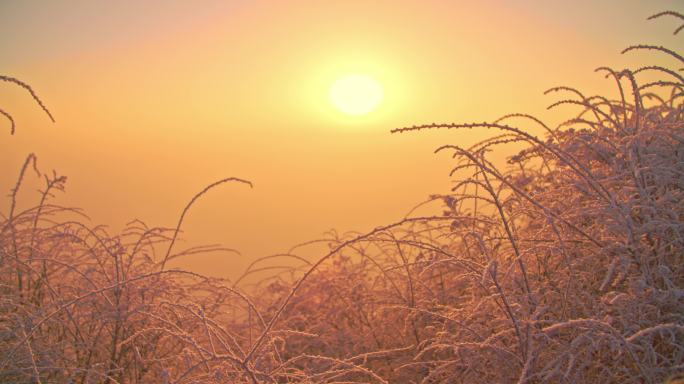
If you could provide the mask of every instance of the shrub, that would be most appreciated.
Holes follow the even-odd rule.
[[[79,211],[50,204],[49,196],[63,188],[65,177],[48,175],[37,207],[16,212],[15,198],[35,155],[28,156],[11,195],[11,208],[0,224],[0,382],[150,382],[179,383],[266,382],[279,383],[386,382],[419,383],[659,382],[684,369],[684,139],[683,103],[684,79],[678,72],[661,66],[646,66],[633,70],[598,69],[616,84],[617,99],[586,95],[571,87],[555,87],[548,92],[569,95],[551,106],[575,105],[581,112],[553,129],[531,115],[513,114],[486,124],[432,124],[396,129],[396,133],[435,129],[484,129],[497,133],[468,149],[448,144],[436,150],[454,155],[456,184],[450,194],[432,196],[443,202],[444,212],[441,216],[411,217],[364,234],[330,235],[330,252],[312,263],[291,253],[260,259],[250,269],[279,257],[290,261],[284,272],[242,290],[240,284],[164,267],[168,259],[189,254],[227,249],[206,247],[174,252],[173,247],[184,217],[195,200],[211,188],[234,179],[221,180],[196,195],[184,209],[176,229],[149,228],[136,220],[121,234],[113,235],[78,221]],[[487,159],[488,153],[513,142],[524,148],[502,169]],[[651,50],[684,64],[680,54],[660,46],[636,45],[623,51]],[[543,139],[511,121],[543,128],[547,133]],[[640,76],[651,71],[663,79],[641,83]],[[678,12],[664,12],[653,17],[670,16],[684,19]]]

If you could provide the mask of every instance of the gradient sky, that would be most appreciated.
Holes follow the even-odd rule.
[[[69,177],[67,191],[57,202],[83,208],[95,223],[108,224],[114,233],[135,217],[153,226],[173,226],[190,197],[212,181],[232,175],[253,181],[253,190],[234,184],[212,191],[195,205],[184,226],[186,244],[219,243],[242,250],[243,256],[205,255],[183,261],[183,266],[214,275],[233,276],[256,257],[287,250],[291,245],[320,237],[328,229],[365,231],[400,218],[413,206],[433,194],[449,191],[449,158],[431,154],[441,144],[467,145],[483,138],[486,132],[427,132],[402,136],[388,134],[391,128],[420,123],[486,121],[511,112],[530,112],[552,123],[571,116],[568,109],[555,114],[544,109],[557,98],[542,95],[544,90],[555,85],[574,85],[590,94],[612,92],[612,84],[592,71],[601,64],[621,68],[643,62],[618,53],[631,43],[656,43],[682,49],[681,40],[672,36],[675,20],[645,21],[647,16],[665,9],[684,10],[682,1],[649,0],[573,1],[361,1],[357,0],[201,1],[64,1],[0,0],[0,74],[13,76],[30,83],[52,111],[58,123],[52,124],[23,91],[3,83],[0,88],[0,105],[15,116],[18,132],[12,137],[0,120],[0,190],[10,191],[25,155],[34,151],[43,170],[55,169]],[[351,118],[336,111],[328,104],[327,89],[336,78],[351,72],[366,72],[384,85],[386,98],[380,109],[365,117]]]

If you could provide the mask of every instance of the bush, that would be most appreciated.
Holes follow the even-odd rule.
[[[164,267],[168,259],[193,253],[221,250],[207,247],[174,252],[173,246],[186,212],[197,198],[218,184],[239,179],[220,180],[196,195],[186,207],[175,229],[151,228],[134,221],[118,236],[67,217],[81,212],[50,204],[49,196],[62,189],[66,179],[56,174],[45,176],[45,188],[36,207],[16,213],[15,200],[26,172],[35,162],[35,155],[28,156],[11,196],[11,210],[0,222],[0,382],[218,383],[229,382],[311,383],[370,382],[433,383],[660,382],[684,369],[684,162],[683,77],[676,71],[654,65],[631,70],[598,69],[616,83],[618,99],[587,95],[567,86],[548,91],[570,95],[552,106],[577,105],[581,113],[552,129],[528,114],[509,115],[488,124],[432,124],[396,129],[397,134],[428,129],[487,129],[498,133],[470,148],[446,145],[436,151],[453,153],[457,182],[451,194],[432,196],[444,204],[443,216],[411,217],[361,235],[331,236],[329,253],[312,263],[291,254],[280,255],[296,265],[252,287],[240,289],[239,284]],[[487,159],[487,153],[512,142],[524,147],[503,170]],[[651,50],[684,63],[680,54],[659,46],[636,45],[623,51]],[[548,133],[541,139],[511,121],[539,126]],[[649,71],[663,79],[644,83],[638,78]],[[664,12],[653,17],[670,16],[684,19],[678,12]]]

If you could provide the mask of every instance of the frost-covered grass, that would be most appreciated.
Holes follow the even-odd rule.
[[[65,177],[44,174],[45,186],[36,206],[20,212],[15,204],[22,182],[35,169],[35,155],[28,156],[10,196],[10,209],[0,217],[0,382],[151,383],[331,383],[336,382],[463,383],[657,383],[684,370],[684,79],[678,70],[684,60],[679,54],[662,47],[638,45],[624,50],[671,56],[674,70],[651,65],[631,70],[598,69],[616,84],[615,97],[587,96],[568,86],[549,90],[561,97],[554,106],[574,105],[579,113],[557,127],[549,127],[530,115],[518,114],[480,124],[434,124],[395,129],[396,133],[436,129],[478,129],[491,131],[490,138],[468,149],[446,144],[437,151],[453,154],[455,186],[449,195],[434,195],[445,206],[443,215],[431,217],[411,216],[367,233],[330,237],[329,253],[310,263],[292,252],[258,260],[246,273],[261,269],[262,263],[286,259],[284,271],[252,286],[166,268],[167,260],[198,252],[232,250],[212,247],[178,250],[173,246],[186,212],[200,195],[225,182],[247,183],[238,179],[220,180],[192,198],[174,229],[149,228],[136,220],[121,234],[110,234],[79,219],[80,211],[53,205],[49,198],[64,187]],[[488,160],[487,154],[510,142],[524,147],[503,170]],[[642,82],[639,77],[649,72],[662,80]],[[543,138],[531,135],[541,127],[547,132]],[[657,15],[684,18],[676,12]]]

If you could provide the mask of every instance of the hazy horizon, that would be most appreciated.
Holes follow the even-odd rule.
[[[467,145],[485,137],[485,132],[426,132],[420,135],[391,135],[389,129],[423,123],[489,121],[511,112],[528,112],[552,124],[559,119],[543,107],[558,99],[542,92],[555,85],[573,85],[589,94],[614,91],[613,83],[592,71],[602,65],[623,68],[636,59],[619,53],[626,45],[643,42],[682,47],[672,35],[674,21],[648,22],[645,17],[663,9],[682,8],[676,1],[483,2],[403,1],[285,1],[281,2],[207,1],[200,4],[183,2],[3,1],[0,5],[1,72],[29,82],[53,112],[57,122],[53,125],[21,90],[2,86],[0,101],[16,117],[17,134],[2,138],[0,189],[6,192],[13,186],[20,163],[28,153],[35,152],[43,169],[54,169],[68,177],[67,193],[57,196],[61,204],[82,208],[94,224],[108,225],[114,233],[136,217],[153,226],[174,226],[183,207],[193,194],[217,179],[234,175],[254,182],[254,189],[228,185],[203,197],[188,216],[182,236],[188,245],[219,243],[240,250],[243,256],[205,255],[183,259],[183,267],[218,276],[232,277],[257,257],[284,251],[293,245],[321,237],[328,229],[364,231],[398,219],[431,194],[449,191],[450,156],[431,154],[437,146],[448,143]],[[349,118],[332,109],[325,95],[334,78],[356,70],[376,76],[385,88],[385,99],[378,110],[366,116]],[[38,195],[25,193],[22,201],[28,207]],[[28,185],[38,187],[33,176]]]

